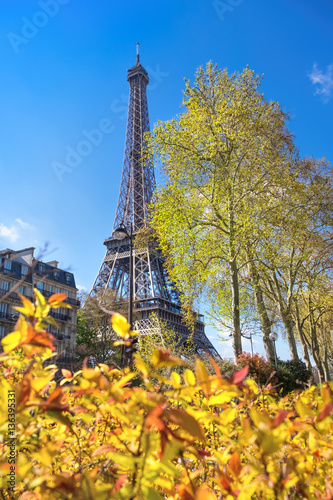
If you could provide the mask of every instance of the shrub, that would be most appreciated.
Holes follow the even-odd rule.
[[[278,360],[278,371],[276,375],[280,384],[282,384],[282,395],[285,395],[297,389],[303,389],[304,387],[309,381],[312,375],[310,371],[306,367],[305,363],[300,360],[290,360],[288,361]]]
[[[237,370],[235,363],[226,359],[221,360],[223,361],[218,361],[217,363],[222,377],[226,379],[229,379]]]
[[[75,374],[63,369],[63,379],[58,386],[54,381],[57,366],[42,366],[54,353],[52,336],[45,331],[50,308],[61,307],[66,296],[59,294],[50,297],[47,302],[36,289],[34,304],[23,298],[25,306],[19,309],[26,317],[21,316],[14,331],[2,340],[4,352],[0,357],[0,451],[0,495],[2,499],[41,500],[91,499],[148,500],[215,500],[219,498],[245,500],[252,499],[278,500],[302,498],[324,500],[332,498],[333,452],[333,384],[314,387],[293,396],[277,399],[265,388],[259,388],[254,380],[246,379],[248,367],[241,368],[229,381],[224,380],[217,365],[213,375],[209,375],[202,360],[197,359],[194,370],[187,369],[185,360],[171,356],[168,351],[158,350],[153,353],[149,364],[136,355],[135,359],[136,373],[128,368],[121,370],[102,364],[90,369],[85,365]],[[113,328],[120,337],[118,345],[129,345],[133,336],[126,319],[115,313],[112,317]],[[182,364],[186,369],[182,376],[174,370]],[[137,377],[142,381],[138,388],[131,383]]]
[[[271,366],[270,362],[266,361],[265,358],[257,354],[254,354],[253,357],[247,353],[243,353],[236,359],[236,364],[238,369],[248,365],[249,371],[248,375],[256,381],[260,386],[264,386],[268,381],[272,382],[276,382],[276,379],[272,380],[272,374],[275,370]]]

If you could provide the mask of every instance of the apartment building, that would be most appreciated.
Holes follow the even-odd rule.
[[[18,295],[20,293],[31,300],[35,287],[47,298],[55,293],[65,293],[68,297],[65,301],[71,305],[71,309],[63,308],[51,310],[51,314],[57,322],[57,327],[50,325],[48,330],[55,338],[55,345],[58,355],[55,361],[60,368],[72,369],[74,356],[77,322],[77,311],[80,305],[77,295],[77,290],[73,273],[58,268],[58,261],[44,262],[34,257],[35,248],[31,247],[16,251],[10,249],[0,250],[0,339],[12,331],[19,314],[13,307],[20,305],[21,301]]]

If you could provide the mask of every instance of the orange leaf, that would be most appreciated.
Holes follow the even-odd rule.
[[[170,349],[164,350],[160,349],[154,351],[151,360],[154,369],[164,367],[169,367],[183,365],[187,366],[187,362],[186,362],[180,358],[170,356]]]
[[[17,397],[17,405],[23,404],[27,402],[30,398],[31,390],[31,379],[32,377],[28,370],[23,376],[22,381],[18,384],[16,389]]]
[[[8,335],[2,339],[3,349],[5,353],[7,353],[15,349],[28,345],[49,348],[54,351],[53,341],[55,338],[49,333],[45,331],[37,331],[33,329],[30,325],[28,325],[24,318],[21,315],[15,326],[16,330]]]
[[[60,386],[58,386],[51,394],[48,398],[49,399],[36,402],[29,403],[25,406],[38,406],[42,407],[46,411],[54,411],[58,412],[65,411],[69,411],[70,408],[68,404],[62,404],[62,402],[64,395]]]
[[[212,356],[210,354],[209,356],[210,362],[211,362],[214,368],[215,372],[217,376],[217,377],[221,379],[222,377],[221,372],[216,362]]]
[[[114,446],[113,446],[109,444],[104,444],[106,445],[102,445],[99,447],[93,452],[91,456],[94,457],[110,452],[114,452],[115,451]]]
[[[164,410],[163,415],[169,420],[175,424],[181,427],[195,438],[201,440],[205,439],[203,432],[199,424],[196,419],[185,411],[180,409],[172,409],[168,410]]]
[[[196,500],[216,500],[216,497],[214,493],[207,488],[207,486],[203,485],[197,490],[196,495]]]
[[[66,369],[62,369],[61,371],[64,378],[71,378],[72,376],[72,375],[71,371],[70,371]]]
[[[237,452],[234,452],[231,457],[229,461],[229,466],[232,471],[236,477],[238,477],[242,469],[242,467],[239,455]]]
[[[57,293],[52,295],[51,295],[48,300],[48,302],[51,306],[54,302],[61,302],[65,301],[68,297],[68,295],[64,293]]]
[[[147,428],[152,427],[156,427],[158,430],[163,431],[165,430],[166,426],[162,419],[160,418],[163,413],[163,410],[162,405],[157,405],[154,409],[150,411],[147,417],[146,416],[145,424]]]

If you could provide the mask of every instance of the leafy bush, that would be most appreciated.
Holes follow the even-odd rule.
[[[236,372],[229,381],[223,379],[215,362],[215,373],[209,376],[203,362],[198,359],[193,371],[186,367],[186,362],[162,350],[154,351],[149,365],[136,354],[135,361],[136,371],[114,369],[104,364],[91,368],[84,366],[75,374],[63,369],[63,379],[58,386],[54,380],[56,365],[42,365],[54,355],[52,336],[45,331],[50,309],[63,306],[64,294],[53,295],[46,301],[36,289],[34,304],[22,297],[24,304],[15,331],[2,340],[4,351],[0,358],[0,396],[3,403],[0,407],[0,494],[2,499],[13,498],[23,500],[83,499],[100,500],[116,499],[129,500],[201,500],[298,499],[302,498],[325,500],[332,498],[333,452],[333,384],[325,384],[321,388],[313,387],[294,396],[278,399],[266,388],[259,388],[253,379],[246,379],[248,366]],[[120,337],[119,345],[128,345],[134,335],[125,318],[115,313],[112,317],[113,328]],[[182,364],[185,370],[182,376],[174,370]],[[136,376],[142,380],[137,388],[132,383]],[[16,487],[12,486],[12,476],[16,476]]]
[[[304,387],[309,381],[311,377],[311,373],[306,367],[305,363],[300,360],[290,360],[288,361],[278,360],[278,371],[276,375],[280,384],[282,384],[282,394],[285,395],[297,389],[303,389]]]
[[[218,366],[222,377],[226,379],[228,379],[232,377],[232,376],[237,370],[235,363],[226,359],[221,360],[223,361],[217,361]]]
[[[241,368],[245,366],[249,366],[249,371],[248,375],[255,380],[258,385],[263,386],[269,382],[276,382],[275,377],[273,380],[272,375],[275,370],[271,366],[270,362],[266,361],[264,357],[263,357],[258,354],[254,354],[253,357],[247,353],[243,353],[236,359],[237,368]]]

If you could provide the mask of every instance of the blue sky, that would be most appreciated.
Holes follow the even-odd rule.
[[[62,268],[69,268],[74,272],[78,286],[90,289],[104,255],[104,239],[110,236],[118,198],[123,158],[128,94],[127,69],[135,63],[135,42],[140,41],[141,62],[151,75],[148,94],[151,127],[158,119],[167,120],[179,113],[185,77],[193,80],[196,69],[211,60],[221,68],[227,67],[229,72],[240,71],[247,65],[258,74],[264,74],[262,89],[267,99],[279,101],[283,110],[290,113],[290,129],[303,156],[325,157],[332,162],[333,48],[333,5],[331,0],[207,0],[114,1],[106,0],[1,0],[0,11],[0,110],[0,164],[1,180],[0,213],[0,247],[18,249],[33,245],[39,250],[48,242],[49,251],[44,260],[58,260]],[[82,142],[96,128],[102,129],[89,149],[82,149]],[[282,358],[288,355],[280,341],[277,346]],[[232,350],[227,341],[222,348],[227,357]],[[255,347],[262,353],[259,338]],[[208,334],[213,336],[217,333],[208,328]],[[73,158],[73,150],[82,152]]]

